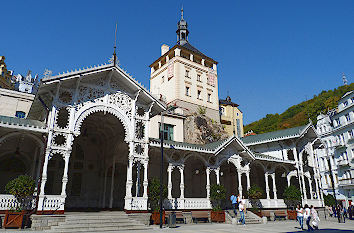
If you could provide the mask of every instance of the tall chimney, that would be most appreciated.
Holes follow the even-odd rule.
[[[165,53],[169,51],[169,46],[165,44],[164,43],[161,47],[161,56],[165,54]]]

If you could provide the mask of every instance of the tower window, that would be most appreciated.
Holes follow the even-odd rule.
[[[199,89],[197,92],[197,98],[201,100],[201,91]]]
[[[183,32],[181,34],[182,36],[182,40],[185,40],[186,38],[185,33]]]
[[[208,98],[207,101],[210,102],[211,102],[211,94],[209,92],[207,98]]]
[[[189,71],[190,70],[185,70],[185,76],[186,78],[190,78]]]
[[[186,87],[186,91],[185,95],[188,96],[190,96],[190,87]]]
[[[201,75],[199,74],[197,74],[197,81],[201,82]]]
[[[21,111],[16,111],[15,117],[16,116],[18,118],[25,118],[25,112]]]

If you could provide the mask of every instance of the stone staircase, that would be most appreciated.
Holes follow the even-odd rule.
[[[248,224],[259,224],[263,223],[262,218],[261,218],[255,214],[250,211],[247,211],[245,215],[245,223]],[[240,217],[240,214],[238,210],[237,213],[237,217],[235,217],[235,215],[232,209],[228,210],[225,210],[225,217],[226,223],[233,224],[239,224],[238,221]]]
[[[88,213],[71,213],[65,214],[65,221],[59,222],[57,226],[52,226],[50,230],[44,232],[62,233],[67,232],[113,232],[117,231],[140,230],[145,230],[152,229],[137,220],[133,217],[129,217],[125,212],[121,211],[100,211],[102,212]]]

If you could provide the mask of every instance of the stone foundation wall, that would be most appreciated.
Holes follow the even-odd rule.
[[[40,230],[38,231],[45,230],[50,230],[52,226],[56,226],[60,223],[58,222],[64,222],[65,220],[65,215],[32,215],[31,218],[32,222],[31,229],[34,230]]]

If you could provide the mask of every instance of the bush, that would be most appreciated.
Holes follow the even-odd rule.
[[[261,198],[263,194],[263,189],[256,185],[252,185],[248,191],[247,192],[248,198],[251,199],[261,199]]]
[[[160,180],[157,178],[155,177],[149,180],[148,189],[148,200],[151,210],[155,211],[159,211],[160,209],[160,204],[159,206],[160,200]],[[167,189],[166,185],[163,185],[163,199],[167,198]]]
[[[213,208],[214,211],[217,211],[222,210],[221,206],[221,202],[225,200],[226,198],[226,191],[224,186],[223,185],[213,184],[210,189],[210,198]]]
[[[252,185],[248,191],[247,190],[247,195],[253,208],[252,207],[253,212],[258,212],[258,208],[262,208],[262,205],[260,201],[259,200],[263,195],[263,189],[256,185]]]
[[[283,195],[284,197],[285,204],[289,207],[296,206],[296,205],[301,203],[301,192],[296,186],[290,185],[289,187],[285,188]]]
[[[199,106],[198,109],[198,113],[201,115],[205,115],[206,113],[206,107]]]
[[[328,195],[324,195],[324,202],[326,206],[335,206],[335,200],[333,195],[329,194]]]
[[[28,198],[32,197],[35,189],[35,182],[30,176],[24,175],[22,175],[10,181],[5,187],[5,191],[9,194],[14,195],[17,200],[20,204],[20,209],[23,209]]]

